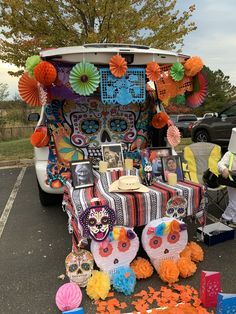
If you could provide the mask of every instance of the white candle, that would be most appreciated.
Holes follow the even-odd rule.
[[[127,158],[126,160],[125,158],[125,170],[132,170],[133,168],[133,159],[131,159]]]
[[[167,178],[169,186],[170,185],[171,185],[175,186],[177,183],[177,174],[175,173],[168,173]]]
[[[104,161],[100,160],[102,161],[99,161],[99,172],[106,172],[108,167],[108,162]]]

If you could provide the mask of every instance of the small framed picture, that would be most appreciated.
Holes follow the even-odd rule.
[[[149,160],[150,164],[151,162],[152,168],[152,172],[154,176],[162,176],[163,173],[162,168],[162,164],[161,157],[164,157],[171,156],[172,152],[171,147],[152,147],[151,149],[150,147]]]
[[[74,188],[77,189],[88,187],[94,185],[93,171],[91,162],[88,160],[82,160],[80,161],[75,161],[71,162],[71,163],[72,183]]]
[[[183,172],[181,159],[180,156],[176,155],[172,156],[161,157],[162,164],[163,178],[165,181],[169,181],[167,179],[167,175],[170,173],[176,173],[177,177],[177,181],[182,181],[184,180],[184,176]]]
[[[118,169],[122,167],[123,167],[124,160],[123,159],[123,154],[122,145],[120,144],[109,144],[105,145],[101,145],[103,160],[104,161],[108,162],[108,169]]]

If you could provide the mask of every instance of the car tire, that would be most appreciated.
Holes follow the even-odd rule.
[[[195,137],[195,142],[210,142],[210,138],[208,133],[206,133],[208,132],[204,130],[200,130],[196,132]]]
[[[41,205],[45,207],[61,204],[62,202],[62,194],[51,194],[44,192],[37,181],[38,185],[39,197]]]

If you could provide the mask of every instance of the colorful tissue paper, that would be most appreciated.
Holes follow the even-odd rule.
[[[233,294],[219,293],[218,296],[217,310],[216,314],[225,314],[229,313],[231,314],[236,313],[236,294]]]
[[[219,272],[207,271],[202,271],[200,281],[200,298],[204,307],[215,307],[217,304],[218,293],[221,291],[220,278],[220,274]]]
[[[63,311],[62,314],[84,314],[85,313],[83,308],[81,306],[80,308],[76,308],[72,310],[67,311]]]

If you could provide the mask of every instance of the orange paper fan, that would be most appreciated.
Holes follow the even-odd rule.
[[[202,70],[204,64],[203,63],[200,57],[197,56],[193,56],[185,62],[184,66],[185,70],[185,74],[188,76],[194,76],[199,72]]]
[[[18,85],[18,89],[20,97],[29,105],[32,106],[41,106],[45,104],[46,104],[47,98],[46,94],[37,81],[33,78],[29,77],[29,75],[26,71],[21,77],[19,80]]]
[[[120,78],[126,73],[127,69],[128,69],[126,60],[118,54],[118,55],[113,56],[110,60],[109,64],[110,66],[110,70],[112,74],[116,77]]]
[[[159,79],[161,70],[160,71],[160,67],[156,62],[152,61],[147,64],[146,70],[146,74],[149,80],[153,81],[157,81]]]
[[[169,117],[165,112],[162,111],[158,113],[153,116],[152,121],[152,126],[159,129],[163,127],[168,123]]]

